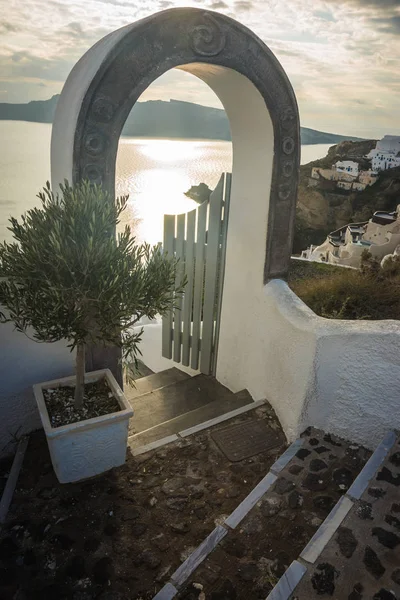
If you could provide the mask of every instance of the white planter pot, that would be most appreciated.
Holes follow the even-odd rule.
[[[85,374],[85,383],[96,381],[105,376],[109,385],[121,407],[121,411],[55,428],[51,426],[43,395],[43,389],[75,385],[75,376],[63,378],[34,385],[33,390],[38,407],[42,424],[46,435],[53,466],[58,479],[62,483],[73,482],[91,477],[123,464],[126,458],[129,419],[133,416],[133,410],[109,369],[105,369]]]

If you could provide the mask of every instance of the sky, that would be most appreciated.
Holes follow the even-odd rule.
[[[0,102],[24,102],[47,99],[60,92],[68,74],[75,63],[87,49],[109,32],[165,8],[192,6],[214,10],[231,16],[253,30],[272,50],[286,71],[297,96],[302,126],[347,135],[377,138],[389,133],[400,135],[400,0],[20,0],[0,0],[0,74]],[[159,78],[142,96],[141,100],[174,98],[212,106],[220,106],[218,99],[208,87],[193,76],[174,69]]]

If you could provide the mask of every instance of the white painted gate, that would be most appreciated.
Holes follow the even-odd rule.
[[[175,308],[162,319],[162,356],[207,374],[215,374],[218,348],[219,326],[222,299],[231,180],[231,173],[223,173],[209,200],[190,212],[177,215],[164,215],[164,251],[179,259],[176,281],[178,285],[183,275],[187,275],[187,283],[183,297],[177,300]]]

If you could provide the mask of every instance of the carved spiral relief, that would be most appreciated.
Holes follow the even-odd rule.
[[[295,143],[292,137],[287,137],[283,139],[282,146],[283,152],[287,155],[288,155],[292,154],[295,148]]]
[[[282,126],[285,130],[289,129],[295,124],[296,120],[296,116],[292,107],[286,107],[284,108],[283,108],[280,115],[280,119]]]
[[[224,48],[226,41],[226,36],[222,31],[217,21],[212,16],[204,15],[204,23],[195,26],[189,31],[190,39],[190,44],[193,51],[202,56],[214,56],[220,53]]]
[[[91,183],[99,185],[102,184],[103,180],[102,169],[97,165],[93,164],[89,164],[84,167],[83,174],[83,179],[88,179]]]
[[[105,141],[104,137],[99,133],[96,132],[92,133],[88,133],[85,138],[84,143],[87,153],[93,156],[98,156],[104,151],[105,147]]]
[[[93,103],[92,107],[92,111],[93,115],[98,121],[106,123],[110,121],[114,114],[114,106],[110,101],[102,97],[98,97]]]

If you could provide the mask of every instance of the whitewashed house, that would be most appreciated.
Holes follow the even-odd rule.
[[[382,171],[400,166],[400,136],[387,135],[377,142],[375,149],[372,149],[367,156],[370,160],[371,158],[372,170],[376,172]]]
[[[349,266],[359,268],[362,254],[366,248],[373,257],[382,260],[385,256],[394,252],[400,243],[400,204],[395,212],[376,211],[369,222],[350,224],[330,233],[325,241],[310,252],[305,251],[302,255],[312,261],[324,262],[332,264]]]
[[[354,177],[358,177],[359,173],[359,166],[357,162],[353,161],[337,161],[334,166],[335,169],[340,173],[345,173],[350,175]]]

